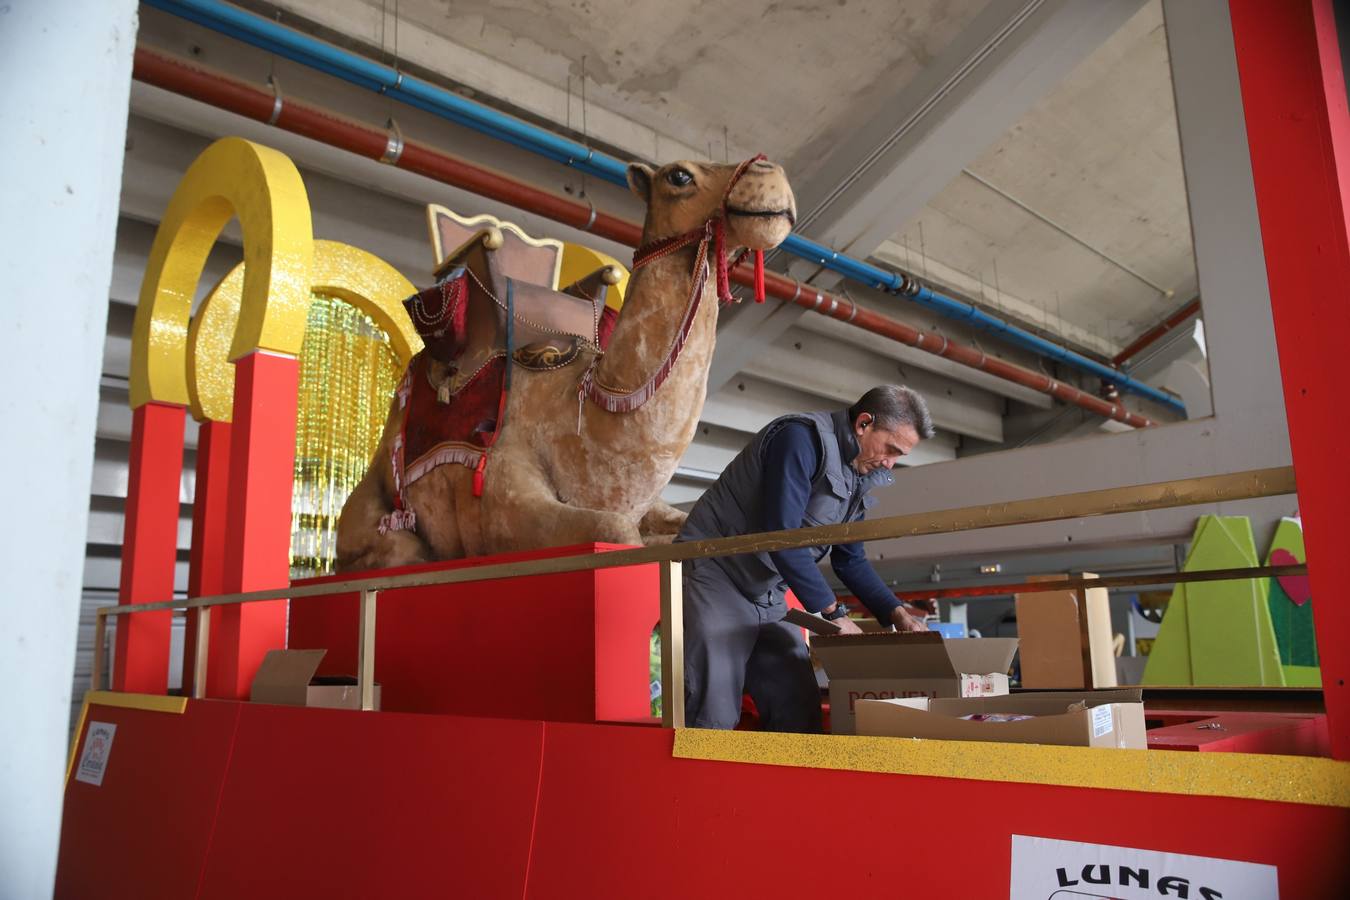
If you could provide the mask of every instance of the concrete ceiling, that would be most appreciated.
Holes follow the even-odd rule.
[[[1161,3],[1152,0],[957,177],[875,253],[879,259],[905,267],[1078,344],[1110,355],[1195,295],[1197,284]]]
[[[849,226],[803,222],[809,236],[924,276],[939,286],[1106,357],[1195,295],[1196,283],[1160,0],[985,2],[979,0],[861,0],[670,4],[649,0],[582,0],[545,4],[473,0],[277,0],[272,5],[383,51],[385,59],[432,69],[490,102],[494,99],[634,156],[662,161],[693,155],[738,158],[760,150],[787,165],[805,214],[837,185],[858,177],[854,192],[874,192],[831,211]],[[1001,123],[993,130],[968,127],[937,153],[954,163],[935,185],[930,175],[916,201],[914,178],[895,178],[867,155],[884,150],[913,117],[980,66],[999,97],[985,100],[978,116]],[[1036,74],[1033,62],[986,64],[1003,43],[1030,57],[1062,54],[1061,68]],[[907,211],[899,221],[870,208],[878,204]]]
[[[673,4],[655,0],[573,0],[549,4],[505,3],[495,0],[402,0],[397,4],[400,36],[406,26],[419,27],[477,51],[530,76],[574,94],[571,127],[581,129],[580,91],[584,57],[587,102],[627,117],[715,158],[763,152],[786,164],[797,179],[810,176],[838,132],[875,113],[880,98],[914,78],[982,9],[985,0],[831,0],[813,3],[754,0]],[[385,46],[393,49],[393,0],[363,0],[369,7],[386,12]]]

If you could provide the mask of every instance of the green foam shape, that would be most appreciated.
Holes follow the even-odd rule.
[[[1156,637],[1147,659],[1140,682],[1145,685],[1193,685],[1185,584],[1179,584],[1174,587]],[[1199,546],[1212,516],[1202,516],[1197,522],[1196,529],[1192,539],[1192,547]]]
[[[1299,607],[1292,602],[1277,580],[1272,578],[1269,584],[1270,595],[1269,608],[1275,632],[1280,658],[1287,670],[1291,667],[1315,669],[1319,663],[1316,643],[1311,599]],[[1267,566],[1272,564],[1271,557],[1276,549],[1284,549],[1300,562],[1307,562],[1302,529],[1297,519],[1283,518],[1277,526],[1266,561]]]
[[[1283,665],[1286,686],[1293,687],[1322,687],[1320,668],[1316,666]]]
[[[1283,685],[1285,681],[1269,612],[1268,579],[1177,584],[1144,673],[1144,684],[1251,685]],[[1183,572],[1256,566],[1257,557],[1250,522],[1245,516],[1204,516],[1199,520]]]

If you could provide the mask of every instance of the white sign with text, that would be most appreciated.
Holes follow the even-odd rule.
[[[1178,900],[1279,900],[1277,867],[1263,864],[1124,847],[1013,835],[1009,900],[1156,900],[1163,897]]]
[[[101,786],[110,754],[116,728],[115,724],[90,721],[75,777],[76,780],[97,786]]]

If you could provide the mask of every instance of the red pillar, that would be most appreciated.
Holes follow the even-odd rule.
[[[237,361],[234,399],[222,585],[226,594],[288,586],[299,364],[296,358],[259,351]],[[286,601],[276,601],[221,607],[212,612],[207,691],[213,697],[247,699],[254,674],[267,650],[285,647]]]
[[[1345,547],[1350,543],[1350,478],[1346,476],[1343,444],[1346,433],[1344,401],[1346,346],[1350,336],[1350,121],[1332,0],[1231,0],[1230,9],[1284,391],[1314,602],[1314,614],[1333,757],[1350,760],[1350,642],[1350,608],[1337,581]]]
[[[184,440],[185,408],[179,405],[151,402],[134,409],[118,603],[159,602],[173,598]],[[167,691],[171,614],[168,610],[119,616],[117,620],[115,657],[112,684],[114,690],[162,694]]]
[[[231,422],[206,421],[200,426],[196,462],[196,477],[189,570],[188,596],[198,597],[223,593],[224,554],[228,497],[231,432]],[[188,610],[185,637],[183,683],[185,691],[191,691],[195,647],[197,610]]]

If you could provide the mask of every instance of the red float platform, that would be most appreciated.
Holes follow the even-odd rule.
[[[653,565],[382,591],[378,600],[375,669],[385,711],[494,716],[578,722],[650,720],[650,636],[659,618],[658,566]],[[291,601],[289,647],[327,649],[319,674],[353,674],[357,671],[358,597],[357,593]],[[383,570],[382,577],[625,549],[624,545],[596,543]],[[345,581],[346,575],[295,582],[299,586]]]
[[[87,718],[118,726],[101,787],[72,780],[66,791],[57,898],[199,898],[394,897],[551,898],[821,897],[1007,898],[1013,833],[1266,863],[1278,867],[1280,896],[1302,900],[1341,897],[1350,869],[1350,808],[1259,800],[876,773],[838,769],[683,759],[672,755],[673,731],[659,728],[281,707],[222,700],[186,701],[182,714],[92,705]],[[1197,759],[1193,754],[1160,754],[1168,759]],[[847,746],[856,738],[820,738]]]
[[[1146,708],[1149,749],[1207,752],[1236,752],[1330,757],[1330,741],[1327,716],[1321,714],[1153,710]]]

